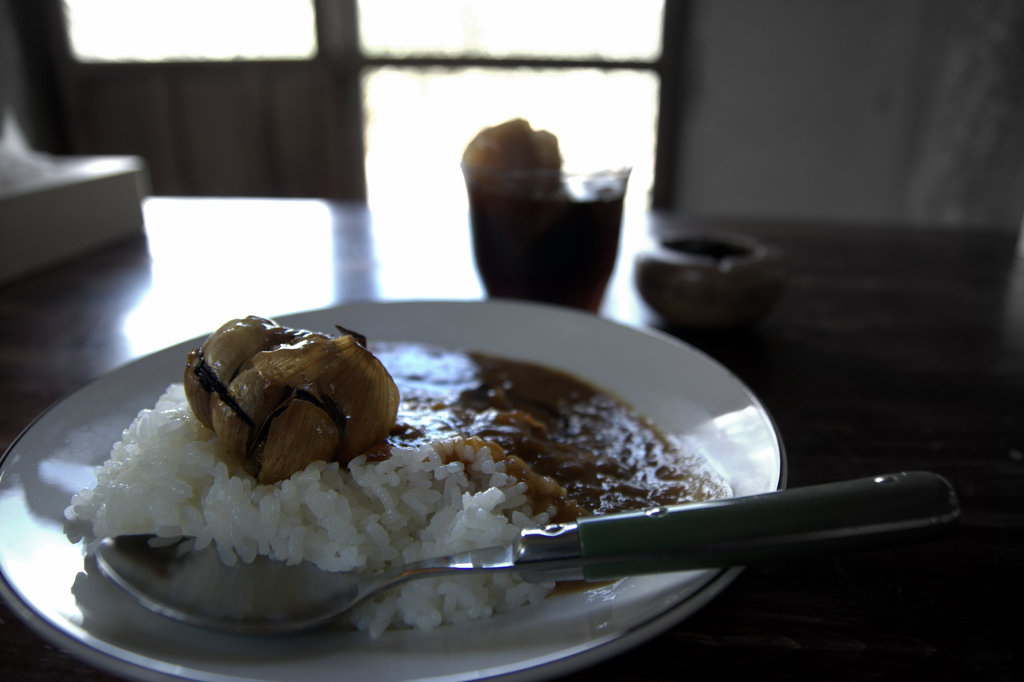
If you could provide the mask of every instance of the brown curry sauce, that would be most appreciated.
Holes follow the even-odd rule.
[[[418,446],[434,440],[460,436],[476,437],[498,444],[506,453],[521,458],[537,473],[552,478],[567,489],[568,497],[588,513],[597,514],[715,498],[728,494],[728,488],[700,457],[684,451],[679,444],[659,432],[649,421],[616,397],[566,373],[529,363],[411,343],[376,343],[370,348],[392,375],[401,395],[397,426],[388,439],[397,446]]]

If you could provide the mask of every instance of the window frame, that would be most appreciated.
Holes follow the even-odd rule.
[[[661,54],[654,60],[588,59],[525,57],[433,56],[425,55],[396,57],[364,54],[359,44],[357,0],[313,0],[318,50],[311,59],[217,61],[185,61],[118,63],[80,62],[73,56],[66,28],[61,0],[51,0],[35,5],[44,16],[29,16],[29,24],[47,24],[49,65],[56,83],[57,125],[74,121],[75,87],[82,82],[121,72],[136,74],[152,71],[167,75],[209,72],[214,70],[287,69],[313,68],[328,74],[342,95],[337,100],[344,109],[340,114],[341,136],[350,153],[344,161],[343,183],[348,189],[340,193],[343,198],[366,200],[364,125],[361,85],[362,75],[367,69],[390,67],[413,69],[515,68],[637,70],[653,73],[658,83],[656,144],[651,203],[654,208],[671,209],[679,184],[681,130],[684,111],[685,44],[689,29],[689,0],[665,0],[663,13]],[[66,141],[69,152],[74,152],[74,130],[54,130],[56,139]]]

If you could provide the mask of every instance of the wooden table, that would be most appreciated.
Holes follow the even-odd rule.
[[[1024,570],[1024,259],[1015,253],[1014,235],[992,231],[694,220],[687,224],[740,231],[784,249],[791,274],[785,294],[771,316],[751,329],[717,333],[670,330],[725,364],[759,395],[777,422],[787,449],[791,487],[898,470],[929,469],[947,476],[958,490],[964,510],[962,521],[945,540],[922,545],[806,559],[746,570],[734,584],[699,613],[638,648],[569,679],[653,680],[728,678],[834,680],[861,679],[1004,680],[1024,672],[1018,645],[1024,640],[1019,591]],[[360,205],[327,202],[159,198],[146,203],[147,234],[0,288],[0,444],[8,444],[44,408],[79,385],[133,358],[209,330],[230,317],[253,312],[269,316],[356,300],[479,298],[483,293],[472,266],[464,215],[426,223],[423,214],[372,215]],[[109,677],[45,643],[0,603],[0,680],[103,679]],[[622,256],[602,313],[625,322],[662,326],[638,300],[631,281],[632,252],[644,245],[646,229],[671,229],[681,224],[669,216],[628,216]]]

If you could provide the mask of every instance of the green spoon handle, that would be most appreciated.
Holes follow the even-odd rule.
[[[664,507],[600,517],[586,517],[577,524],[585,580],[599,580],[646,573],[755,564],[806,553],[860,548],[933,537],[959,517],[959,506],[953,487],[941,476],[928,472],[902,472],[743,497]]]

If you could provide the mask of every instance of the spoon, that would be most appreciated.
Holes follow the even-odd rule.
[[[322,571],[308,561],[292,565],[258,556],[253,562],[224,566],[213,546],[194,551],[192,538],[157,538],[152,535],[127,535],[100,540],[94,554],[99,571],[155,613],[197,626],[236,633],[285,633],[311,628],[329,622],[371,596],[409,580],[445,574],[486,570],[512,570],[529,583],[571,580],[602,581],[632,575],[755,564],[816,552],[828,552],[933,538],[959,517],[959,505],[953,487],[941,476],[927,472],[903,472],[762,494],[583,518],[578,521],[525,530],[514,545],[482,549],[405,565],[381,576]]]

